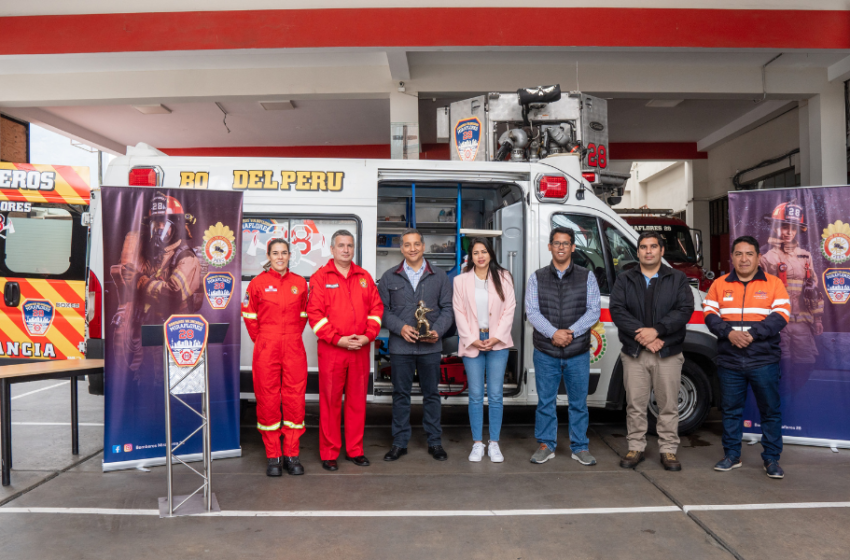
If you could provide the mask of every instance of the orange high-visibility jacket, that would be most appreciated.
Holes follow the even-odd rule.
[[[711,286],[703,305],[706,326],[718,337],[718,365],[735,370],[752,369],[779,362],[781,354],[779,333],[785,326],[790,316],[790,300],[785,287],[777,277],[766,273],[760,267],[753,279],[745,284],[739,280],[735,271],[716,279]],[[748,347],[741,349],[732,345],[727,337],[732,330],[748,331],[754,340]]]

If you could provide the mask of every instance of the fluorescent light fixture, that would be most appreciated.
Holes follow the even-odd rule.
[[[660,108],[669,108],[676,107],[684,101],[683,99],[654,99],[649,101],[646,105],[647,107]]]
[[[150,105],[137,105],[131,106],[135,109],[143,114],[169,114],[173,112],[170,109],[161,104],[152,104]]]
[[[295,108],[292,101],[287,100],[283,101],[275,101],[259,102],[265,111],[272,111],[291,110]]]

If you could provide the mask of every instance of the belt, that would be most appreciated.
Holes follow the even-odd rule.
[[[489,328],[485,329],[479,329],[480,333],[489,333]]]

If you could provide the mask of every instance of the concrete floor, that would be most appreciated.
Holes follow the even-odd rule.
[[[264,475],[265,456],[250,413],[245,417],[242,433],[243,457],[214,462],[213,486],[224,516],[159,519],[156,498],[165,494],[165,469],[101,473],[103,398],[89,396],[81,385],[82,448],[80,457],[70,456],[69,426],[43,423],[69,423],[68,386],[54,381],[13,386],[13,397],[42,388],[46,390],[13,400],[14,462],[12,485],[0,492],[0,558],[30,559],[123,558],[233,558],[256,557],[439,558],[534,559],[540,558],[719,559],[845,559],[850,558],[850,507],[791,509],[699,511],[688,506],[830,502],[850,502],[850,452],[832,453],[829,449],[787,446],[781,462],[787,474],[782,481],[768,480],[760,464],[760,446],[744,446],[744,468],[728,473],[716,473],[710,468],[722,455],[716,412],[700,432],[683,440],[679,455],[685,469],[679,473],[665,472],[658,463],[656,441],[650,437],[649,459],[635,470],[619,469],[618,460],[627,451],[623,413],[592,412],[589,447],[600,464],[585,468],[569,458],[565,409],[561,411],[558,457],[542,466],[527,461],[536,446],[533,434],[534,408],[507,409],[501,440],[505,464],[467,462],[471,441],[464,407],[444,407],[444,444],[450,460],[439,463],[428,457],[422,428],[415,428],[409,454],[393,464],[380,460],[390,444],[388,406],[370,406],[365,445],[373,466],[364,469],[341,460],[338,473],[322,471],[318,457],[317,406],[308,405],[308,429],[301,443],[306,476],[271,479]],[[648,508],[670,511],[579,512],[577,508]],[[176,490],[194,488],[195,480],[182,473],[175,478]],[[57,513],[27,512],[20,508],[76,508]],[[473,517],[455,512],[478,511]]]

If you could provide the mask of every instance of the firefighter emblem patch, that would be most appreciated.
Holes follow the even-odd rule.
[[[54,315],[54,306],[48,300],[25,300],[21,307],[24,324],[30,336],[45,336],[51,326]]]
[[[365,279],[361,277],[359,281],[362,288],[366,288],[367,287],[367,283]]]
[[[850,260],[850,225],[838,220],[827,227],[823,229],[822,237],[821,250],[824,257],[831,262],[837,264]]]
[[[733,301],[733,291],[729,290],[725,291],[724,292],[723,301]]]
[[[590,359],[590,363],[593,364],[601,359],[607,349],[607,341],[603,324],[601,322],[597,322],[590,331],[591,338]]]
[[[219,222],[207,229],[204,234],[204,257],[212,266],[219,267],[223,267],[232,261],[235,256],[234,247],[235,237],[232,231],[229,227]]]
[[[833,304],[845,304],[850,298],[850,269],[826,269],[823,274],[823,282],[824,288],[829,299]]]
[[[456,147],[460,161],[474,161],[479,148],[481,132],[481,122],[476,117],[459,120],[455,127],[455,133]]]
[[[204,278],[204,288],[207,300],[212,309],[219,310],[226,308],[232,296],[234,284],[234,278],[232,274],[228,273],[208,273]],[[248,297],[246,292],[246,299]]]
[[[296,286],[292,286],[291,289],[291,290],[293,294],[297,294],[298,292],[298,288]]]

